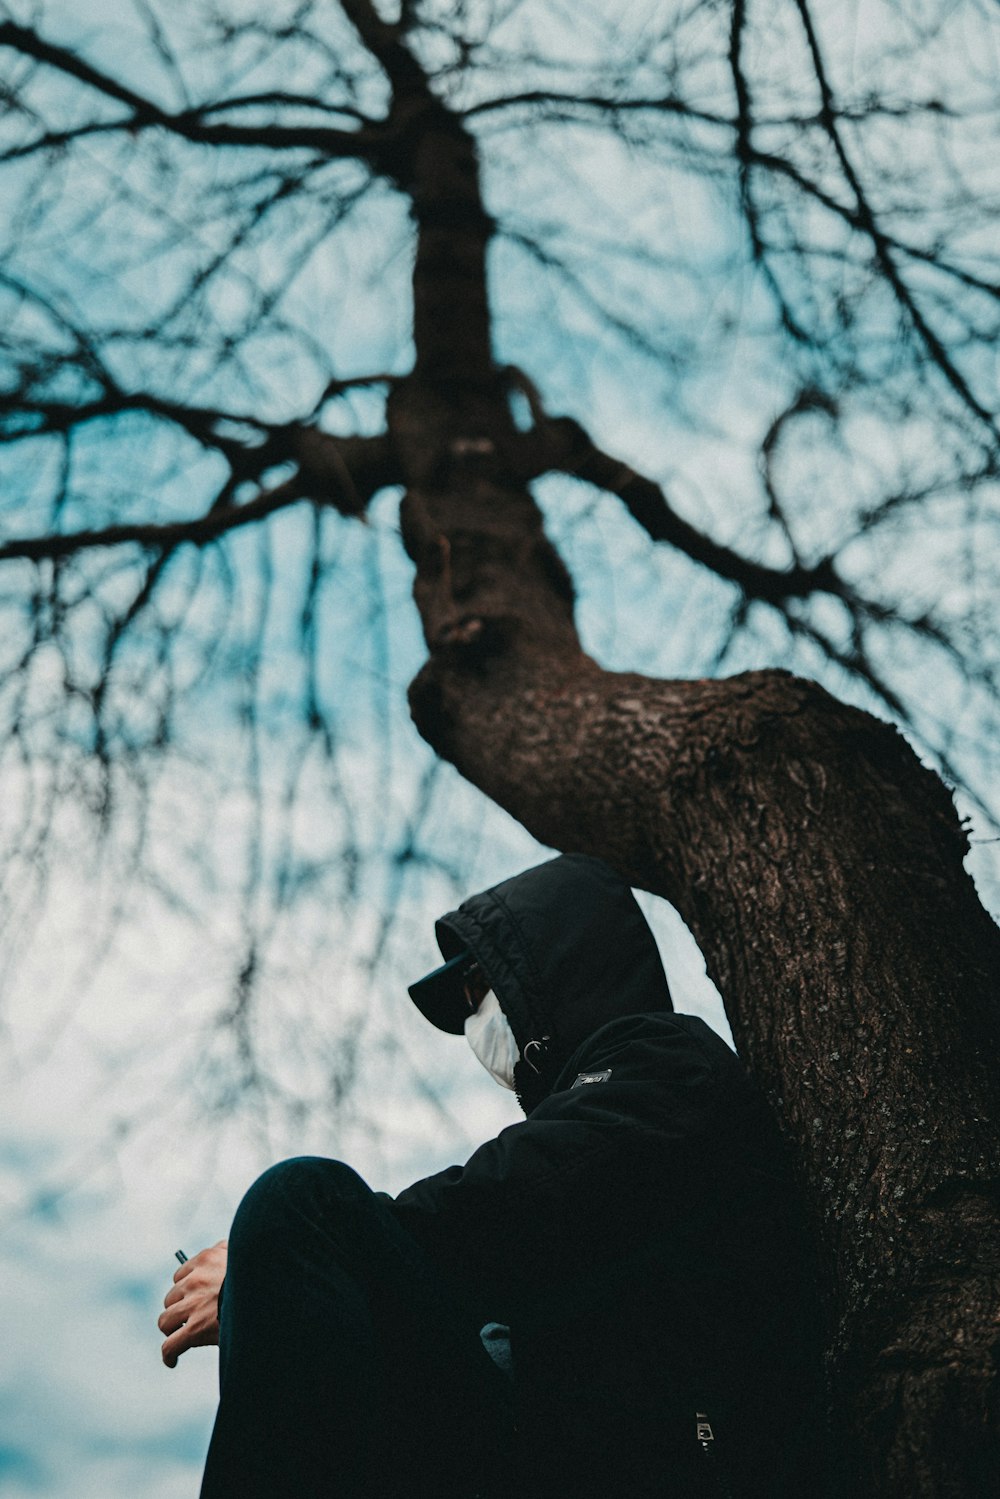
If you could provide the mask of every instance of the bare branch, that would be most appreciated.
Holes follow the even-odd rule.
[[[729,44],[729,64],[737,104],[735,153],[738,167],[741,206],[748,230],[752,255],[766,279],[779,310],[783,327],[798,344],[809,344],[809,335],[792,309],[772,266],[765,240],[752,183],[752,168],[757,161],[752,141],[754,123],[752,97],[743,59],[743,46],[746,23],[746,0],[733,0]]]
[[[298,467],[293,477],[241,504],[230,503],[212,508],[197,518],[165,524],[136,522],[72,532],[11,539],[0,545],[0,562],[15,559],[40,560],[62,558],[83,552],[132,544],[154,552],[170,551],[181,545],[206,546],[228,532],[255,523],[304,499],[331,506],[344,514],[359,515],[376,490],[397,480],[387,437],[338,439],[306,429],[297,434]]]
[[[396,96],[409,92],[427,94],[427,77],[412,52],[403,44],[399,27],[386,22],[380,17],[371,0],[341,0],[342,8],[362,42],[386,73]]]
[[[769,267],[754,194],[750,190],[750,168],[755,167],[783,176],[855,229],[872,236],[871,220],[856,201],[854,206],[838,201],[791,159],[756,146],[751,139],[754,123],[750,90],[742,62],[742,38],[745,21],[744,0],[734,0],[729,60],[738,106],[734,117],[694,107],[678,95],[621,98],[592,94],[569,94],[541,88],[481,101],[460,112],[468,120],[522,106],[534,108],[547,123],[574,123],[600,116],[607,124],[628,113],[650,113],[676,116],[734,132],[742,198],[755,257],[760,261],[771,286],[781,299],[785,325],[797,341],[808,341],[808,336],[792,317]],[[941,253],[909,242],[878,227],[879,240],[888,250],[927,264],[960,283],[1000,300],[1000,282],[976,275],[943,257]],[[888,106],[868,100],[863,107],[854,109],[837,105],[836,120],[866,122],[878,117],[909,118],[916,112],[916,106]],[[828,111],[824,108],[809,114],[769,115],[761,122],[772,128],[779,126],[799,129],[828,128]],[[933,117],[947,117],[950,112],[936,100],[922,107]]]
[[[875,213],[845,145],[838,123],[836,105],[807,0],[795,0],[805,31],[822,102],[821,119],[855,198],[858,224],[870,237],[880,267],[926,349],[930,359],[966,406],[989,430],[992,437],[1000,436],[1000,432],[995,415],[978,400],[939,336],[931,326],[899,271],[892,253],[894,247],[889,237],[882,232]]]
[[[46,41],[35,31],[8,21],[0,24],[0,46],[6,46],[79,80],[105,97],[128,106],[130,113],[115,121],[89,123],[78,132],[70,130],[54,133],[11,153],[14,157],[49,145],[66,144],[78,134],[92,134],[98,131],[122,130],[134,133],[150,127],[159,127],[192,142],[222,146],[263,148],[277,150],[312,149],[330,156],[368,158],[381,140],[378,127],[352,132],[326,126],[290,125],[242,126],[211,122],[205,117],[227,107],[223,103],[173,114],[104,72],[85,62],[69,49]]]
[[[465,119],[471,119],[519,107],[554,106],[555,113],[546,112],[545,119],[572,119],[580,117],[581,112],[589,114],[598,111],[607,117],[628,113],[651,112],[681,117],[712,125],[732,128],[734,122],[725,116],[693,106],[678,95],[668,94],[641,98],[605,96],[591,93],[569,94],[547,89],[534,89],[481,101],[460,111]]]
[[[271,106],[298,108],[321,114],[327,114],[349,118],[366,127],[377,128],[380,122],[347,104],[339,103],[329,103],[315,95],[301,94],[285,90],[271,90],[250,94],[236,95],[205,103],[197,111],[201,118],[246,108],[261,108]]]
[[[659,485],[597,447],[582,427],[571,418],[549,419],[553,437],[563,448],[563,456],[550,467],[618,496],[634,518],[653,540],[667,543],[721,578],[736,584],[747,597],[773,604],[822,592],[843,598],[847,591],[828,558],[810,567],[797,565],[785,570],[772,568],[756,562],[711,539],[676,513]]]

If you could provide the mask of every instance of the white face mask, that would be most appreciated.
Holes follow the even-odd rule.
[[[489,990],[474,1013],[464,1021],[464,1032],[474,1054],[496,1081],[509,1090],[514,1089],[514,1068],[519,1059],[518,1049],[508,1021],[494,992]]]

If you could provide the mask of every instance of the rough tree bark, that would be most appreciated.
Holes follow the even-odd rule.
[[[410,692],[415,723],[434,749],[550,846],[603,855],[637,885],[671,899],[693,930],[724,999],[737,1044],[774,1106],[797,1155],[825,1268],[830,1316],[831,1377],[847,1493],[884,1499],[972,1499],[991,1491],[1000,1470],[997,1355],[1000,1343],[1000,1091],[997,994],[1000,938],[962,866],[967,843],[946,790],[891,727],[834,700],[816,685],[773,670],[720,681],[663,681],[603,671],[583,653],[573,623],[573,586],[544,532],[527,480],[593,450],[569,424],[538,421],[532,434],[515,432],[509,406],[510,375],[492,362],[486,268],[490,224],[480,196],[474,141],[434,97],[402,42],[362,0],[344,6],[391,79],[398,128],[381,164],[410,198],[418,238],[414,269],[416,364],[389,399],[389,438],[406,487],[402,516],[430,658]]]

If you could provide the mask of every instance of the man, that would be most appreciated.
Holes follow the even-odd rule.
[[[446,1033],[463,1033],[495,1078],[515,1090],[527,1118],[451,1168],[391,1198],[374,1192],[341,1163],[307,1158],[275,1166],[251,1188],[237,1213],[228,1247],[205,1250],[178,1271],[161,1320],[166,1363],[196,1343],[219,1340],[221,1395],[202,1496],[472,1499],[481,1496],[779,1499],[822,1489],[818,1321],[798,1203],[776,1129],[735,1055],[699,1019],[674,1014],[657,947],[626,883],[600,860],[568,854],[471,898],[436,924],[444,965],[409,990],[424,1016]]]

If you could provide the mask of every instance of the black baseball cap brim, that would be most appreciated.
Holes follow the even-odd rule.
[[[471,1011],[465,996],[464,976],[474,956],[466,948],[423,978],[408,986],[408,994],[426,1019],[439,1029],[450,1034],[463,1034],[465,1021]]]

